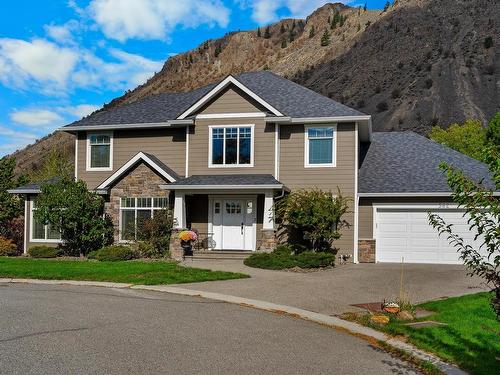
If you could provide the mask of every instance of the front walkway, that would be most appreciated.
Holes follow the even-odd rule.
[[[377,302],[399,296],[401,273],[401,264],[358,264],[340,265],[332,269],[303,273],[257,269],[244,266],[241,260],[189,260],[184,263],[186,266],[245,273],[251,275],[250,279],[244,279],[185,284],[177,286],[194,290],[213,292],[293,306],[312,311],[330,315],[335,315],[358,309],[350,305],[371,302]],[[404,287],[411,302],[416,303],[428,300],[479,292],[485,288],[479,279],[467,277],[464,267],[451,265],[407,264],[404,268]]]

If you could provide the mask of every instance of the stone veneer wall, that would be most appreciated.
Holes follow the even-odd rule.
[[[106,204],[106,211],[111,217],[114,227],[114,236],[115,242],[119,242],[120,201],[121,197],[168,197],[170,192],[159,188],[160,184],[169,183],[152,170],[145,163],[141,163],[136,166],[112,188],[110,193],[109,200]]]
[[[375,263],[376,240],[372,239],[362,239],[358,241],[358,261],[362,263]]]

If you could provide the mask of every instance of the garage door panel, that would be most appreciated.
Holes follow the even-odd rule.
[[[479,246],[480,241],[474,241],[474,234],[469,229],[469,225],[462,211],[451,209],[438,210],[434,209],[418,208],[394,209],[386,208],[377,210],[376,221],[376,259],[380,262],[400,262],[403,257],[406,263],[429,263],[460,264],[459,255],[454,247],[449,244],[446,236],[439,236],[436,230],[428,224],[428,210],[436,213],[442,217],[446,223],[454,224],[452,228],[454,232],[460,235],[465,241],[473,246]]]

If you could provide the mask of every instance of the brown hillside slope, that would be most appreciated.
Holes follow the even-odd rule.
[[[373,115],[375,130],[410,129],[425,133],[434,122],[444,126],[468,118],[486,119],[499,109],[500,43],[500,26],[495,14],[500,14],[500,3],[494,0],[401,0],[387,11],[365,11],[338,4],[327,4],[314,12],[305,20],[286,19],[270,26],[271,38],[265,39],[265,28],[261,28],[259,38],[256,30],[230,33],[219,39],[207,41],[195,49],[168,59],[161,70],[144,84],[109,103],[103,110],[162,92],[175,91],[186,91],[219,79],[229,74],[237,74],[245,71],[269,69],[339,101]],[[16,153],[19,168],[26,169],[32,168],[33,155],[43,155],[43,148],[68,145],[68,158],[73,159],[70,135],[59,135],[53,143],[51,137]],[[347,18],[346,22],[332,30],[328,22],[337,11]],[[321,47],[320,42],[325,27],[331,36],[329,45]],[[484,45],[484,41],[490,35],[495,45],[487,49]],[[310,37],[313,26],[315,31],[314,36]],[[283,39],[287,46],[282,49]]]

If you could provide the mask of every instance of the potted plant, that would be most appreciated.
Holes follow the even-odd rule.
[[[181,247],[183,248],[184,256],[192,256],[193,254],[192,245],[192,241],[196,241],[198,236],[197,235],[195,231],[189,230],[184,230],[179,233],[179,238],[181,241]]]

